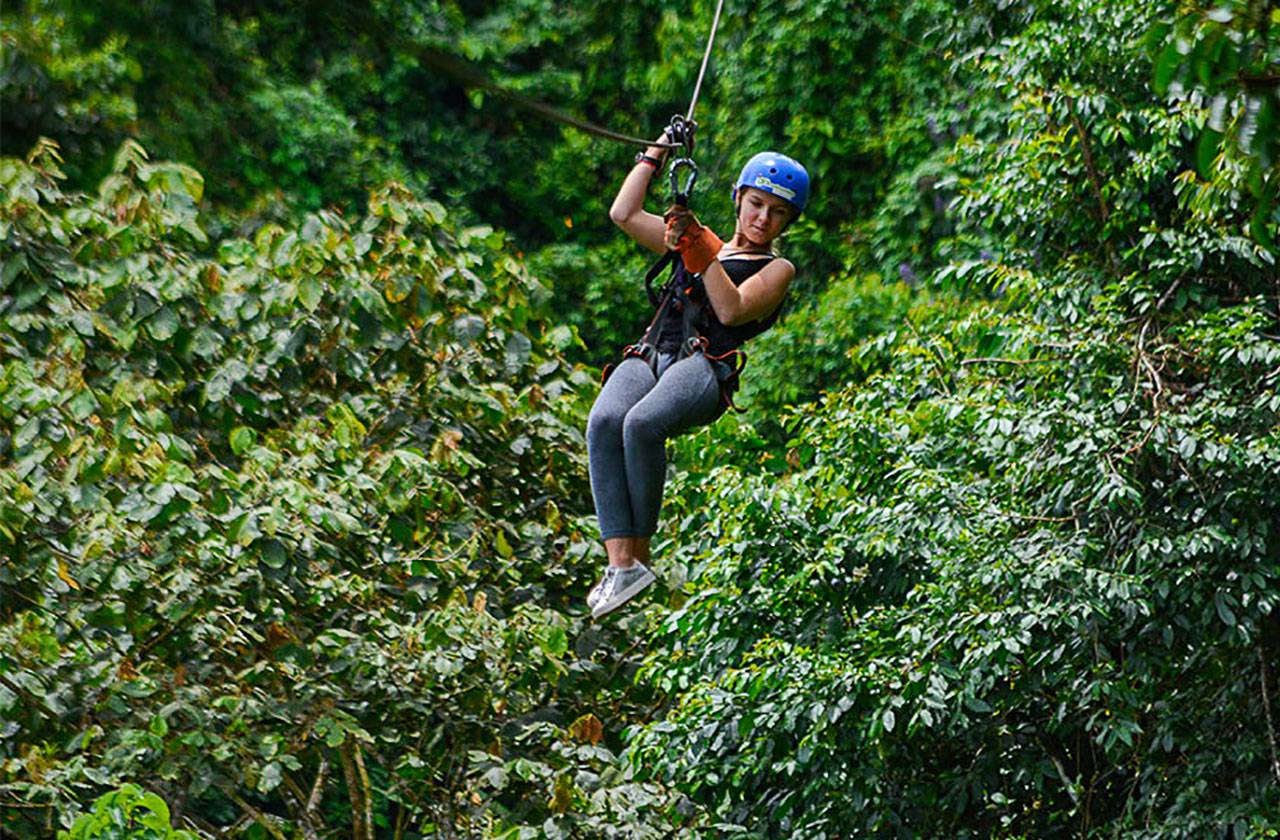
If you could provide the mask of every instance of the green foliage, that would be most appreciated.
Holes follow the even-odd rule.
[[[688,97],[713,5],[494,3],[246,8],[110,2],[73,13],[51,0],[4,9],[5,152],[31,155],[0,164],[0,803],[5,834],[46,837],[55,817],[70,830],[95,792],[121,810],[131,802],[217,832],[426,837],[1273,836],[1280,830],[1276,716],[1280,684],[1280,342],[1275,255],[1274,11],[1256,1],[1198,9],[1166,2],[753,4],[725,18],[700,111],[698,213],[720,232],[731,228],[727,187],[748,151],[781,146],[816,174],[813,205],[782,244],[799,269],[782,324],[751,344],[742,414],[676,441],[655,564],[668,586],[616,623],[587,624],[579,602],[599,570],[581,434],[596,375],[575,360],[606,361],[648,321],[640,279],[647,256],[614,233],[605,211],[632,153],[536,120],[423,67],[428,49],[473,60],[505,85],[633,133],[652,134]],[[123,135],[136,130],[150,147],[199,167],[154,161]]]
[[[28,0],[24,8],[5,9],[6,21],[62,14],[61,50],[74,54],[115,47],[134,70],[115,84],[136,109],[140,140],[163,156],[196,165],[208,178],[209,199],[217,211],[208,224],[217,239],[241,208],[262,206],[262,195],[297,212],[338,204],[346,210],[360,207],[368,186],[390,178],[511,231],[526,252],[553,249],[543,260],[564,267],[553,289],[559,310],[574,313],[585,303],[587,359],[599,366],[633,338],[632,315],[600,317],[592,301],[631,300],[639,313],[644,301],[631,255],[566,259],[584,245],[594,250],[615,238],[606,214],[612,191],[629,166],[631,151],[552,124],[463,87],[461,82],[424,65],[423,51],[438,51],[473,62],[500,84],[634,134],[655,136],[671,114],[686,108],[714,5],[704,1],[682,10],[651,3],[560,5],[545,2],[351,6],[327,3],[294,8],[214,8],[208,4],[108,2],[70,16],[58,0]],[[805,255],[797,290],[808,291],[848,263],[843,245],[850,216],[871,212],[899,173],[908,173],[939,146],[935,134],[952,130],[962,89],[955,85],[944,53],[930,45],[933,22],[947,15],[945,3],[930,0],[907,5],[878,3],[866,8],[763,2],[726,17],[699,107],[701,180],[697,199],[704,217],[726,235],[733,226],[728,188],[748,154],[763,147],[781,148],[808,163],[817,185],[805,220],[791,235],[792,246]],[[911,236],[882,239],[881,271],[913,258]],[[105,163],[72,172],[75,186],[88,187],[104,171]],[[37,132],[66,144],[74,139],[62,125],[45,121]],[[7,108],[6,121],[29,119],[30,96]],[[25,153],[38,134],[15,135],[9,154]],[[103,156],[121,139],[116,130],[96,138]],[[33,68],[47,68],[48,60],[34,51]]]
[[[652,253],[640,251],[630,239],[624,237],[607,246],[597,247],[568,243],[547,246],[528,256],[529,269],[556,291],[553,304],[562,323],[573,328],[580,339],[580,343],[567,349],[590,357],[600,365],[616,360],[621,348],[636,341],[643,333],[654,315],[643,286],[643,278],[651,263]]]
[[[225,824],[257,802],[258,822],[318,827],[337,766],[352,801],[388,820],[479,831],[486,824],[590,823],[633,801],[666,801],[657,787],[610,789],[611,740],[645,692],[628,699],[613,633],[581,630],[581,617],[560,611],[590,583],[580,389],[595,377],[563,360],[573,331],[545,322],[547,294],[490,227],[454,227],[444,207],[392,184],[373,193],[364,217],[312,214],[296,229],[264,224],[250,238],[219,241],[214,257],[196,255],[205,239],[195,207],[203,179],[184,165],[152,162],[137,144],[125,144],[95,196],[62,193],[56,146],[45,143],[24,161],[3,160],[3,367],[0,371],[0,550],[4,551],[0,705],[8,722],[0,773],[5,795],[72,816],[80,787],[145,777],[208,824]],[[589,737],[574,735],[570,722],[592,710],[605,719]],[[24,810],[5,829],[29,837]],[[321,792],[317,806],[297,794],[303,785]]]
[[[875,363],[820,405],[790,412],[787,466],[751,453],[751,431],[704,436],[681,452],[728,450],[715,471],[680,471],[668,505],[670,566],[689,581],[687,603],[650,623],[658,642],[641,679],[677,699],[671,713],[637,731],[627,757],[638,776],[673,783],[724,823],[758,837],[1099,835],[1262,836],[1277,830],[1274,714],[1263,693],[1280,660],[1280,554],[1275,529],[1280,473],[1276,268],[1238,201],[1244,168],[1229,161],[1211,182],[1199,178],[1184,144],[1202,115],[1155,102],[1132,61],[1131,47],[1149,25],[1145,6],[1080,2],[1061,8],[980,54],[982,95],[1009,101],[996,122],[955,144],[955,236],[938,244],[953,260],[927,278],[941,295],[922,299],[848,354]],[[806,313],[785,338],[802,348],[839,332]],[[961,258],[977,242],[989,242],[994,254]],[[818,353],[808,372],[832,363]]]
[[[0,111],[3,115],[4,131],[0,133],[0,154],[23,155],[43,136],[57,137],[72,159],[70,177],[82,182],[101,177],[107,158],[127,133],[136,130],[138,115],[135,87],[142,75],[142,65],[131,55],[125,38],[113,35],[98,43],[86,43],[77,31],[72,14],[61,8],[42,8],[38,14],[27,13],[19,4],[8,4],[0,19]]]
[[[1186,7],[1176,18],[1159,21],[1147,34],[1148,49],[1154,57],[1153,85],[1158,92],[1205,109],[1207,115],[1200,127],[1195,159],[1199,173],[1211,181],[1223,160],[1234,157],[1231,146],[1247,157],[1246,182],[1256,202],[1250,226],[1252,236],[1274,253],[1279,253],[1272,230],[1280,221],[1276,206],[1280,188],[1275,166],[1280,156],[1280,77],[1275,72],[1280,63],[1280,47],[1272,31],[1280,25],[1280,11],[1270,3],[1232,0],[1207,9]]]
[[[877,274],[861,276],[837,277],[811,303],[787,313],[786,329],[767,333],[748,348],[750,360],[739,402],[764,418],[779,417],[785,406],[802,403],[823,392],[838,389],[881,368],[883,360],[873,346],[864,343],[867,336],[893,333],[903,328],[912,296],[905,284],[885,284]]]
[[[80,816],[68,831],[59,831],[58,840],[194,840],[195,836],[190,832],[172,829],[170,825],[170,811],[164,801],[154,794],[144,792],[135,785],[127,784],[117,790],[99,797],[95,802],[91,813]]]

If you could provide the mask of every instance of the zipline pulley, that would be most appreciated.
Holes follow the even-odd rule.
[[[698,175],[698,168],[692,157],[695,141],[697,123],[676,113],[672,118],[666,130],[667,139],[680,147],[680,156],[670,163],[668,174],[674,203],[679,206],[687,207],[692,190]],[[680,170],[688,170],[682,185]]]

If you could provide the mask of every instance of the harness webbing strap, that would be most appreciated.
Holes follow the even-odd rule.
[[[645,286],[647,294],[652,305],[656,307],[659,306],[659,297],[653,288],[653,282],[666,268],[676,257],[678,252],[669,250],[656,261],[647,272],[645,276]]]

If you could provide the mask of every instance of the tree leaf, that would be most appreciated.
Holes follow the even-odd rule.
[[[556,657],[561,657],[567,652],[568,646],[567,634],[563,627],[553,626],[546,630],[542,636],[542,645],[543,649],[548,655]]]
[[[233,429],[229,437],[229,443],[232,450],[236,455],[241,455],[251,447],[256,441],[257,434],[255,430],[244,426],[239,426]]]
[[[298,283],[298,298],[308,312],[313,312],[318,308],[323,296],[323,288],[319,280],[311,276],[304,276]]]
[[[1153,79],[1153,89],[1162,96],[1166,94],[1170,84],[1182,63],[1183,55],[1178,49],[1177,39],[1175,38],[1168,43],[1160,53],[1156,61]]]
[[[1237,619],[1235,615],[1232,611],[1227,603],[1226,595],[1222,592],[1217,592],[1214,597],[1214,601],[1217,612],[1221,620],[1229,627],[1235,627]]]
[[[258,780],[257,789],[260,793],[269,793],[281,784],[283,777],[283,768],[279,762],[271,761],[263,767]]]
[[[153,340],[158,341],[166,341],[176,333],[179,327],[179,319],[171,306],[165,305],[158,310],[147,320],[147,330]]]
[[[1221,132],[1216,131],[1210,128],[1206,128],[1202,132],[1199,139],[1196,152],[1197,168],[1201,176],[1211,180],[1213,164],[1223,136]]]

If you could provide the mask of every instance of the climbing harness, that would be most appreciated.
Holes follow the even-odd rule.
[[[578,118],[544,103],[519,95],[492,82],[483,72],[456,57],[418,45],[402,44],[405,50],[416,55],[422,63],[456,78],[468,86],[484,90],[503,100],[547,118],[604,138],[645,147],[658,146],[680,154],[669,163],[668,174],[674,204],[686,208],[698,177],[698,168],[693,158],[697,126],[694,116],[725,1],[718,0],[688,110],[672,117],[666,130],[666,140],[654,141],[622,134]],[[676,251],[669,250],[645,274],[646,293],[657,312],[640,340],[624,348],[623,359],[639,358],[649,364],[656,378],[658,357],[656,333],[669,310],[680,312],[683,327],[679,359],[699,351],[709,360],[721,386],[721,395],[726,405],[738,410],[731,400],[747,355],[736,348],[720,354],[711,354],[707,339],[698,333],[698,321],[703,315],[703,304],[694,298],[700,293],[705,298],[700,275],[690,275]],[[668,266],[672,268],[670,277],[659,292],[654,290],[654,281]],[[602,374],[602,383],[608,379],[616,365],[608,364]]]
[[[681,337],[677,352],[677,361],[699,352],[710,364],[719,384],[722,406],[739,412],[744,411],[733,402],[733,394],[737,389],[748,359],[746,352],[736,347],[721,353],[712,353],[709,339],[701,333],[708,304],[700,275],[691,275],[678,256],[663,255],[645,274],[646,290],[655,307],[655,314],[639,340],[623,348],[622,359],[637,358],[645,362],[657,379],[659,358],[658,341],[669,311],[680,313]],[[653,282],[669,264],[673,266],[669,279],[659,292],[654,291]],[[618,365],[611,363],[603,367],[601,384],[606,383]]]
[[[657,379],[659,332],[669,311],[680,312],[682,324],[678,360],[700,352],[709,362],[720,386],[721,401],[724,406],[739,411],[732,398],[748,359],[746,353],[736,347],[718,355],[711,352],[708,339],[700,333],[699,323],[705,317],[706,297],[700,275],[690,274],[677,251],[668,250],[645,273],[645,290],[656,312],[640,339],[624,348],[621,359],[638,358],[647,363]],[[678,148],[682,153],[669,164],[668,175],[674,206],[687,207],[698,176],[698,168],[692,156],[695,144],[697,124],[694,115],[702,84],[709,61],[724,1],[718,1],[714,17],[688,111],[683,115],[673,115],[665,132],[671,147]],[[655,291],[654,282],[669,266],[672,272],[661,291]],[[611,363],[602,370],[602,386],[617,366]]]
[[[698,330],[707,305],[701,277],[688,271],[678,252],[669,249],[646,272],[644,279],[646,293],[656,312],[640,339],[624,348],[621,359],[638,358],[647,363],[657,379],[659,332],[670,310],[681,314],[681,337],[677,359],[682,359],[699,352],[707,359],[716,375],[723,405],[741,411],[733,402],[732,395],[737,387],[748,357],[744,351],[734,348],[724,353],[711,354],[708,341]],[[672,117],[665,134],[678,142],[683,154],[671,162],[668,174],[674,205],[687,207],[699,171],[690,153],[695,143],[696,122],[677,114]],[[670,267],[672,272],[660,291],[655,291],[654,281]],[[617,365],[610,363],[602,370],[602,385],[607,382]]]

